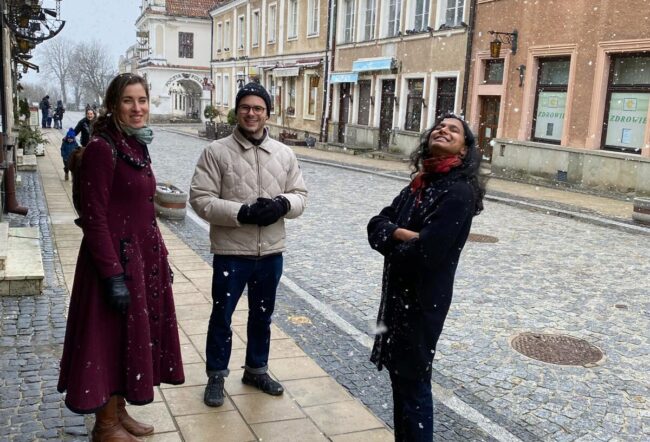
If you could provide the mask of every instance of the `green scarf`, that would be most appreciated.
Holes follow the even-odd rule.
[[[133,136],[141,143],[147,145],[151,143],[153,139],[153,132],[151,128],[147,126],[140,128],[134,128],[127,126],[123,126],[124,132],[129,136]]]

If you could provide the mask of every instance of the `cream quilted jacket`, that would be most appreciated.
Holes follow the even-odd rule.
[[[232,135],[213,142],[207,147],[199,158],[191,184],[190,203],[195,212],[210,224],[211,253],[229,255],[262,256],[285,251],[285,235],[284,218],[296,218],[302,214],[306,205],[307,190],[295,155],[289,147],[267,136],[263,143],[256,147],[236,129]],[[286,197],[291,207],[288,213],[274,224],[264,227],[239,223],[236,218],[243,203],[253,204],[258,197],[274,198],[279,195]]]

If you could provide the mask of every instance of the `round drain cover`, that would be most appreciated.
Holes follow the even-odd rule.
[[[603,358],[603,354],[601,350],[584,340],[564,335],[528,333],[523,333],[516,336],[511,343],[512,347],[518,352],[526,356],[543,362],[560,365],[565,365],[588,366],[596,363]]]
[[[481,234],[470,233],[468,239],[468,241],[472,242],[487,243],[494,243],[498,242],[498,238],[497,237]]]

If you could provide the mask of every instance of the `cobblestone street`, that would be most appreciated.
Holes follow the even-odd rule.
[[[456,441],[644,441],[650,439],[650,308],[647,283],[650,272],[650,235],[633,233],[486,200],[485,211],[473,221],[472,233],[492,236],[496,242],[467,242],[458,268],[453,301],[434,361],[435,440]],[[336,167],[301,157],[301,165],[310,194],[304,216],[287,222],[288,248],[274,322],[328,373],[392,427],[392,399],[387,373],[378,371],[368,360],[380,293],[382,257],[367,246],[366,222],[391,200],[408,181],[367,171]],[[86,434],[84,419],[67,411],[55,387],[58,376],[58,359],[65,326],[66,288],[50,237],[50,228],[37,173],[24,173],[19,196],[30,209],[29,218],[7,217],[12,225],[40,225],[47,279],[43,296],[35,298],[1,298],[2,316],[2,403],[0,407],[0,440],[72,439]],[[150,149],[157,180],[188,190],[194,167],[208,141],[174,132],[170,127],[154,127],[155,137]],[[602,361],[584,366],[554,365],[526,357],[512,349],[511,341],[523,332],[565,335],[584,340],[604,352]],[[168,228],[207,262],[212,263],[206,226],[191,214],[182,221],[164,221]],[[82,113],[67,112],[63,128],[74,126]]]
[[[458,270],[455,296],[434,364],[435,382],[495,425],[525,440],[644,440],[650,436],[648,334],[650,327],[650,304],[647,295],[647,276],[650,272],[650,241],[648,236],[637,235],[487,201],[485,213],[476,218],[472,232],[498,237],[497,244],[468,242]],[[335,313],[355,328],[369,334],[373,328],[380,290],[382,260],[367,244],[365,230],[368,219],[391,201],[405,182],[371,174],[301,162],[310,193],[308,208],[302,218],[289,222],[285,276],[322,303]],[[585,340],[603,350],[605,359],[592,368],[546,364],[528,358],[511,349],[510,340],[521,332],[565,334]],[[151,149],[158,178],[188,189],[194,163],[206,141],[160,131]],[[355,391],[378,414],[389,420],[390,412],[381,409],[391,403],[387,395],[380,404],[375,399],[380,382],[386,390],[385,380],[367,362],[367,348],[348,351],[356,365],[343,368],[354,372],[337,378]],[[325,361],[331,358],[330,371],[346,360],[346,339],[323,340],[324,330],[314,326],[321,320],[318,312],[306,310],[312,326],[287,330]],[[445,411],[453,418],[465,408],[454,409]]]

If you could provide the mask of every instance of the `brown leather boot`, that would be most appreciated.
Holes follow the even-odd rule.
[[[129,415],[126,410],[126,402],[124,398],[120,396],[117,396],[117,412],[118,418],[123,427],[130,433],[135,436],[144,436],[152,434],[154,431],[154,426],[138,422]]]
[[[117,415],[117,399],[114,395],[105,406],[100,411],[96,413],[96,420],[95,425],[92,431],[92,442],[138,442],[139,440],[129,433],[121,424]]]

